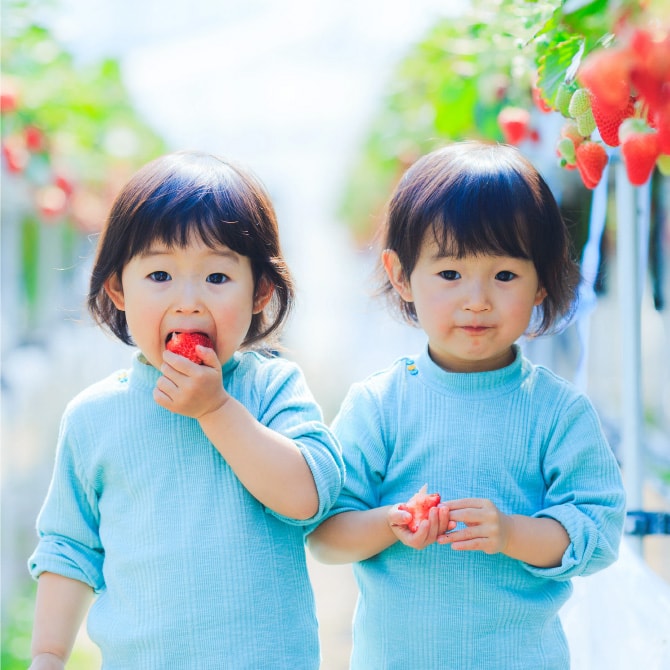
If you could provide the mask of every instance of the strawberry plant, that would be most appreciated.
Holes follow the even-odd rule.
[[[555,147],[558,165],[575,174],[587,190],[595,187],[593,178],[578,169],[574,151],[583,140],[601,144],[602,150],[587,151],[609,158],[613,148],[619,151],[619,127],[627,118],[639,118],[658,133],[659,154],[652,170],[668,172],[670,149],[670,5],[664,0],[586,0],[568,3],[564,0],[473,0],[465,13],[440,20],[424,39],[401,62],[378,117],[374,121],[358,165],[354,167],[341,214],[352,223],[355,233],[365,240],[377,225],[387,193],[408,164],[420,155],[448,142],[463,139],[484,139],[518,144],[522,151],[535,151],[546,146]],[[559,137],[547,136],[541,119],[547,112],[564,116],[571,133],[578,132],[570,147],[562,130]]]
[[[612,148],[621,144],[621,127],[634,118],[636,131],[620,151],[629,179],[636,187],[647,182],[657,164],[660,170],[667,161],[664,157],[670,150],[670,91],[670,14],[667,7],[657,2],[621,2],[608,11],[609,24],[595,33],[586,31],[587,21],[572,23],[566,17],[548,32],[550,36],[543,49],[538,51],[538,85],[542,94],[555,109],[575,120],[582,138],[600,140]],[[565,114],[565,91],[575,87]],[[552,50],[566,48],[567,52],[559,62]],[[564,39],[564,27],[574,28],[570,38]],[[587,17],[586,9],[599,3],[587,3],[582,9],[583,19]],[[583,122],[587,113],[592,115],[594,124]],[[613,3],[604,3],[605,10]],[[588,178],[583,182],[589,188]]]

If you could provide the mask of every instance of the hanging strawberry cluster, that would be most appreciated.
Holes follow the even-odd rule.
[[[568,169],[577,169],[585,186],[591,190],[599,183],[609,158],[606,146],[619,148],[629,181],[636,186],[645,184],[656,166],[664,174],[670,174],[670,32],[665,28],[637,28],[625,30],[612,46],[591,52],[580,65],[575,80],[567,80],[559,86],[552,106],[566,118],[556,149],[561,165]]]

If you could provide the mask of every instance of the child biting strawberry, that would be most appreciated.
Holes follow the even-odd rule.
[[[100,240],[89,291],[89,308],[98,323],[126,344],[138,346],[129,369],[117,372],[80,393],[67,407],[62,422],[52,483],[37,522],[39,540],[28,567],[38,581],[31,670],[64,669],[82,619],[88,614],[89,637],[99,646],[105,670],[178,668],[182,670],[223,667],[288,670],[319,670],[320,658],[317,621],[304,550],[305,527],[322,519],[341,490],[344,472],[339,445],[327,427],[298,366],[269,352],[293,305],[293,280],[281,253],[276,215],[264,187],[249,173],[209,153],[179,152],[156,159],[135,174],[117,197]]]

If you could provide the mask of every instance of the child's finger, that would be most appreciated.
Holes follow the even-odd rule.
[[[485,499],[475,498],[468,498],[464,499],[460,499],[447,501],[443,504],[448,507],[451,511],[467,509],[481,509],[485,506],[487,502]]]
[[[398,505],[394,505],[389,511],[387,517],[388,523],[393,526],[407,526],[412,518],[412,514],[404,510],[399,509]]]
[[[467,528],[462,530],[455,531],[444,534],[437,538],[437,542],[440,544],[449,544],[455,549],[475,548],[471,545],[476,541],[480,540],[481,538],[474,536],[470,533],[466,532]]]
[[[216,353],[212,348],[206,347],[202,345],[197,345],[196,350],[198,354],[201,358],[204,365],[208,367],[218,368],[220,367],[220,363]]]
[[[451,521],[450,516],[450,511],[448,507],[437,507],[436,510],[438,529],[436,534],[441,535],[448,531],[451,528],[455,527],[456,523]]]
[[[428,519],[424,519],[419,524],[416,531],[411,533],[408,528],[404,543],[416,549],[423,549],[436,540],[436,534],[434,530],[434,526]]]

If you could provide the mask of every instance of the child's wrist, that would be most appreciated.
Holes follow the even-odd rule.
[[[214,417],[228,404],[232,397],[227,392],[223,391],[216,398],[212,398],[211,405],[206,408],[204,412],[196,417],[200,421],[202,421],[210,419]]]

